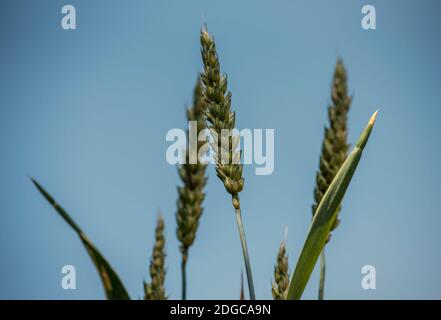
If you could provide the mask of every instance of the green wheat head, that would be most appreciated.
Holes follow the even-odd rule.
[[[241,155],[241,152],[237,150],[237,146],[238,140],[230,136],[226,137],[228,143],[222,144],[222,130],[233,130],[235,127],[235,113],[231,111],[231,93],[227,88],[227,76],[221,73],[220,66],[213,37],[208,32],[206,28],[202,28],[200,37],[202,58],[204,66],[204,72],[200,75],[204,85],[203,96],[207,104],[207,119],[209,123],[209,129],[212,133],[214,140],[211,145],[216,163],[216,171],[217,175],[222,181],[228,193],[232,195],[233,201],[233,205],[237,210],[240,205],[238,197],[244,186],[244,180],[242,177],[243,164],[239,164]]]
[[[163,219],[161,215],[158,215],[157,224],[155,231],[155,241],[153,249],[153,253],[151,258],[149,270],[151,280],[150,283],[144,283],[145,300],[163,300],[167,299],[164,286],[166,270],[165,272],[165,244],[164,229],[165,227]]]
[[[286,294],[289,286],[289,272],[288,257],[286,251],[286,238],[281,242],[277,256],[277,260],[276,264],[274,268],[274,280],[272,284],[272,295],[275,300],[283,300],[286,298]]]
[[[347,142],[347,116],[351,102],[351,98],[347,93],[347,76],[345,68],[341,59],[338,59],[336,65],[332,83],[332,92],[331,96],[332,102],[328,109],[329,127],[325,127],[324,137],[319,164],[319,170],[316,175],[316,184],[314,192],[314,198],[315,202],[312,206],[312,214],[314,215],[319,204],[336,174],[345,160],[347,156],[349,145]],[[331,229],[332,232],[339,224],[338,213]],[[327,242],[331,239],[329,234]],[[340,211],[340,207],[336,210]]]
[[[188,250],[195,240],[196,234],[199,224],[199,220],[203,212],[202,202],[205,196],[204,189],[207,179],[205,173],[207,165],[202,163],[198,160],[196,164],[190,164],[188,149],[186,152],[186,162],[179,169],[179,176],[184,185],[178,188],[178,195],[176,219],[177,223],[177,237],[181,244],[180,249],[184,259],[188,259]],[[206,105],[202,96],[202,90],[199,78],[194,90],[193,99],[193,103],[191,107],[187,109],[187,119],[190,121],[197,121],[197,135],[206,128],[206,121],[205,117]],[[204,142],[197,141],[197,151],[198,153]]]
[[[216,163],[216,171],[217,175],[223,183],[227,191],[232,197],[232,204],[235,210],[236,219],[240,237],[251,301],[255,299],[254,284],[252,275],[251,266],[242,218],[239,195],[244,186],[244,180],[242,177],[243,166],[240,162],[241,156],[241,152],[238,147],[240,141],[238,136],[233,134],[233,130],[235,127],[235,113],[231,111],[231,94],[227,88],[227,76],[221,73],[219,61],[214,40],[205,27],[201,29],[200,41],[201,43],[201,51],[204,68],[201,77],[203,84],[203,96],[208,106],[206,115],[209,123],[208,127],[212,135],[213,139],[211,145]]]

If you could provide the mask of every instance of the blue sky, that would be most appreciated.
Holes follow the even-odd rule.
[[[287,247],[291,269],[295,264],[310,224],[310,208],[330,93],[330,84],[336,59],[341,55],[348,70],[350,92],[354,97],[349,116],[349,139],[353,144],[374,110],[380,109],[377,124],[344,201],[340,225],[327,249],[328,267],[325,298],[334,299],[441,299],[440,207],[441,155],[439,146],[441,109],[441,45],[439,40],[441,3],[437,1],[140,1],[3,1],[0,5],[0,145],[2,152],[0,171],[0,299],[101,299],[105,297],[95,270],[79,240],[31,185],[28,174],[38,179],[67,210],[113,265],[133,298],[142,296],[142,279],[147,279],[156,213],[160,208],[166,221],[167,249],[167,291],[172,299],[180,296],[179,250],[175,232],[177,169],[165,162],[166,134],[170,128],[186,128],[184,108],[191,101],[192,88],[201,66],[198,33],[204,22],[215,37],[222,69],[228,76],[238,128],[275,129],[275,170],[271,176],[255,176],[252,164],[244,167],[245,187],[240,197],[258,298],[271,299],[270,285],[276,253],[286,225],[289,229]],[[204,212],[194,246],[190,249],[188,297],[196,299],[237,299],[243,262],[237,228],[229,197],[210,166]],[[377,30],[368,31],[361,29],[361,7],[367,3],[376,6]],[[77,30],[63,30],[60,25],[62,5],[73,4],[77,11]],[[61,289],[61,268],[70,263],[77,269],[77,289],[68,291]],[[367,264],[376,266],[377,290],[363,291],[361,267]],[[318,272],[314,272],[303,298],[316,299]]]

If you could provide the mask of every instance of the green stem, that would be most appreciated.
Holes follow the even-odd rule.
[[[253,281],[252,277],[251,266],[248,252],[244,229],[241,214],[240,204],[235,209],[236,218],[241,242],[244,259],[246,271],[249,290],[250,296],[250,300],[255,300],[255,294]]]
[[[181,270],[182,272],[182,300],[186,300],[186,265],[188,257],[187,253],[182,256]]]
[[[319,290],[318,299],[320,300],[324,300],[324,289],[325,285],[326,267],[326,263],[325,248],[323,248],[323,249],[320,256],[320,271]]]

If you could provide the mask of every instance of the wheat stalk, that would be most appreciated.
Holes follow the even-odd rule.
[[[312,214],[314,215],[319,204],[336,174],[347,157],[349,145],[347,142],[347,116],[351,102],[351,98],[347,93],[347,74],[342,60],[338,59],[336,65],[333,78],[331,95],[332,103],[328,108],[329,127],[325,127],[325,132],[319,164],[319,170],[316,175],[316,184],[314,192],[314,198],[315,202],[312,206]],[[326,268],[326,263],[325,252],[323,248],[320,258],[320,270],[319,299],[322,300],[324,296],[324,288]],[[340,208],[339,206],[331,230],[331,232],[339,225],[338,213]],[[330,242],[331,233],[329,234],[326,242]]]
[[[255,300],[254,286],[252,278],[251,268],[248,251],[241,214],[239,194],[242,190],[244,185],[244,180],[242,176],[243,165],[239,163],[241,155],[241,151],[237,149],[238,139],[229,135],[225,136],[225,130],[231,132],[235,126],[235,113],[231,111],[231,94],[227,88],[227,76],[221,73],[220,66],[214,40],[205,27],[201,31],[200,39],[201,43],[201,51],[204,68],[201,78],[203,85],[203,96],[207,104],[207,119],[209,123],[209,128],[213,138],[211,144],[216,164],[216,173],[223,183],[227,191],[232,197],[232,203],[235,210],[236,218],[240,236],[251,300]]]
[[[285,237],[281,243],[279,249],[277,256],[277,262],[274,268],[274,280],[272,284],[272,295],[275,300],[284,300],[286,296],[289,285],[289,272],[288,257],[286,253],[286,232]]]
[[[150,284],[145,282],[144,283],[145,300],[166,300],[167,298],[164,287],[165,277],[166,273],[164,263],[165,265],[165,242],[164,231],[165,225],[162,216],[158,213],[157,224],[155,231],[155,243],[153,249],[153,253],[151,258],[149,271],[151,280]]]
[[[177,223],[177,237],[181,244],[180,249],[182,256],[181,270],[182,274],[182,299],[186,300],[186,266],[188,258],[188,252],[195,239],[197,230],[199,225],[199,220],[203,212],[202,203],[204,199],[205,195],[203,190],[207,180],[205,175],[206,165],[201,163],[198,158],[197,163],[191,164],[189,160],[190,156],[188,149],[186,152],[186,162],[179,169],[179,175],[184,185],[178,188],[178,195],[176,219]],[[191,107],[187,109],[187,117],[188,121],[197,121],[197,135],[206,128],[206,121],[205,117],[206,105],[202,97],[202,89],[199,77],[193,93],[193,103]],[[197,152],[198,153],[204,142],[197,141]]]

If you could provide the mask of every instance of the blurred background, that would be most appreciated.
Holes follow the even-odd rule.
[[[244,167],[245,189],[240,195],[258,299],[270,299],[274,263],[285,226],[289,228],[287,247],[291,269],[295,264],[310,224],[315,179],[330,96],[330,86],[336,59],[341,56],[348,70],[349,91],[354,97],[349,116],[349,140],[353,144],[375,109],[381,109],[377,123],[354,178],[344,200],[340,224],[327,248],[326,299],[441,299],[440,209],[441,155],[439,140],[441,132],[441,44],[439,40],[441,5],[440,1],[310,1],[97,1],[8,1],[0,3],[0,299],[104,299],[104,293],[98,276],[79,239],[33,187],[28,176],[34,177],[62,204],[111,263],[124,282],[132,298],[142,297],[142,279],[147,279],[157,211],[161,209],[165,217],[167,242],[167,291],[172,299],[180,298],[180,255],[175,234],[176,186],[180,183],[176,168],[165,161],[167,131],[172,128],[186,129],[185,107],[191,102],[193,86],[200,68],[199,29],[205,22],[216,41],[222,70],[228,74],[238,128],[275,129],[275,170],[271,176],[255,176],[253,164]],[[188,298],[193,299],[238,299],[243,258],[230,198],[210,165],[204,212],[188,264]],[[361,7],[367,3],[376,7],[377,29],[368,31],[361,29]],[[61,7],[66,4],[74,5],[77,13],[77,30],[61,29]],[[61,267],[67,264],[76,266],[77,290],[61,289]],[[368,264],[376,267],[376,290],[363,290],[361,268]],[[305,299],[317,299],[318,273],[316,269],[304,294]]]

